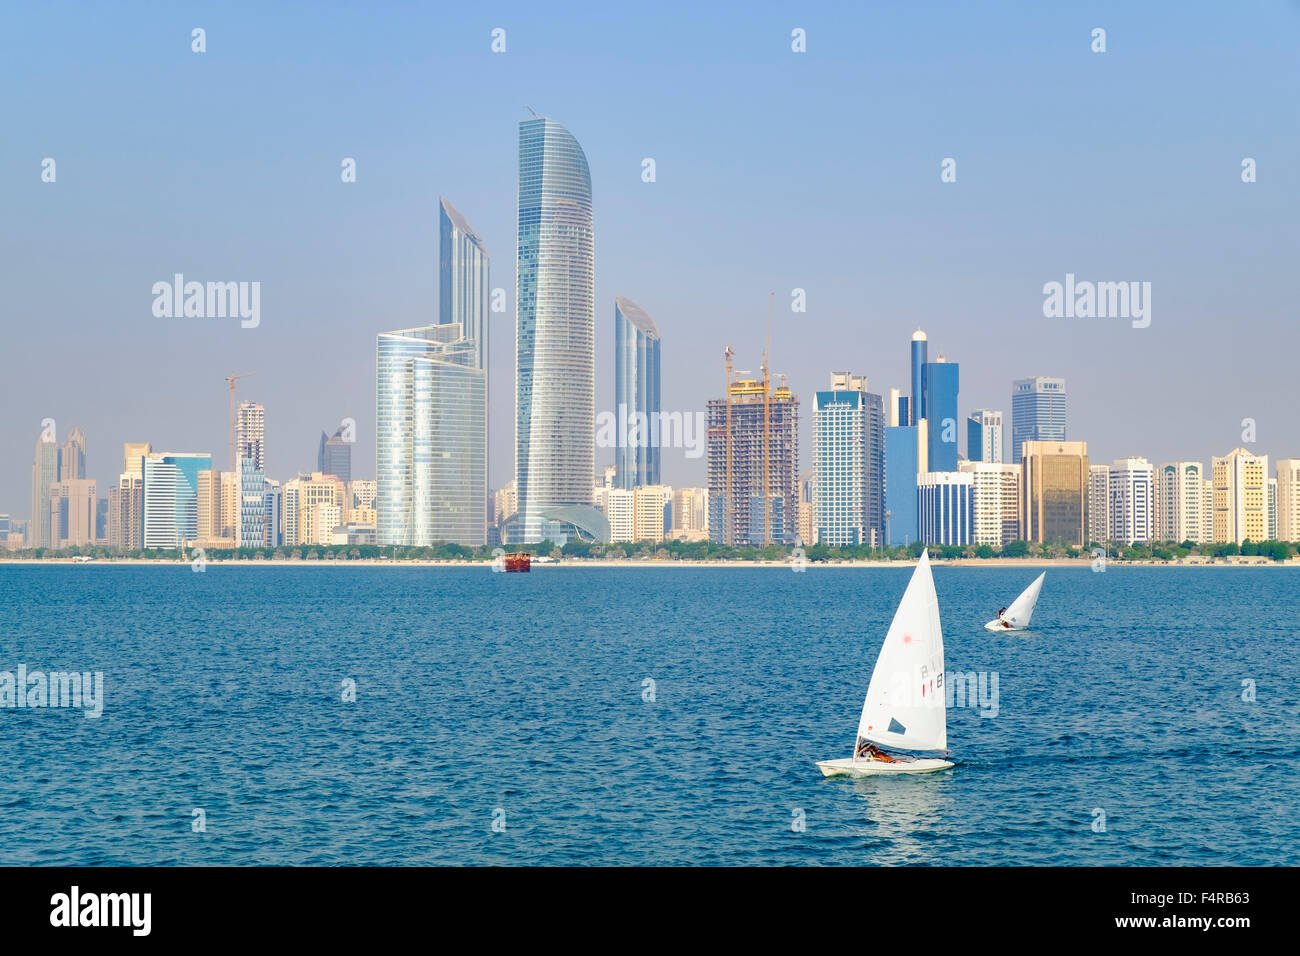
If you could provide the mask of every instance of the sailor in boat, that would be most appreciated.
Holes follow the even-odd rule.
[[[997,619],[1002,626],[1007,628],[1011,627],[1011,624],[1003,619],[1003,615],[1008,608],[1004,607],[997,612]]]
[[[894,758],[886,754],[865,738],[860,738],[857,749],[857,757],[860,759],[869,759],[884,762],[896,762]]]

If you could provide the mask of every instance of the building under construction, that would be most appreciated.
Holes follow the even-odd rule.
[[[798,505],[797,484],[797,427],[798,401],[786,386],[783,375],[775,390],[769,386],[766,355],[761,379],[750,378],[748,372],[732,373],[732,349],[726,348],[726,397],[707,402],[710,541],[730,545],[794,544],[797,532]]]

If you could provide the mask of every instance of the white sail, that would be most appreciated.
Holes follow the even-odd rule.
[[[1043,571],[1016,599],[1002,615],[1002,619],[1016,629],[1028,628],[1045,576]]]
[[[947,746],[943,646],[938,604],[927,552],[923,552],[886,635],[869,683],[857,735],[884,746],[913,750],[945,750]]]

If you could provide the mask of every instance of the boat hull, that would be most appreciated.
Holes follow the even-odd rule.
[[[1025,628],[1004,625],[1000,620],[996,619],[988,622],[984,625],[985,629],[992,632],[1025,630]]]
[[[854,760],[850,757],[824,761],[818,761],[817,765],[825,777],[844,776],[864,776],[929,773],[944,770],[954,766],[953,762],[937,758],[901,759],[890,763],[872,760]]]

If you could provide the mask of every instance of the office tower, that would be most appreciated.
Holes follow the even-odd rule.
[[[359,520],[353,516],[356,511],[361,510],[373,512],[377,495],[377,482],[373,479],[354,479],[346,483],[345,506],[345,521],[352,521]]]
[[[236,425],[236,469],[238,460],[251,459],[258,470],[265,470],[265,451],[264,444],[265,422],[265,410],[262,405],[249,401],[241,401],[238,406]]]
[[[1088,531],[1088,543],[1107,544],[1112,540],[1111,528],[1110,485],[1110,467],[1106,465],[1089,465]]]
[[[1203,483],[1202,502],[1202,536],[1199,543],[1214,543],[1214,521],[1215,515],[1213,478],[1206,478]]]
[[[1278,536],[1278,479],[1270,476],[1267,480],[1267,512],[1268,516],[1267,525],[1268,540],[1277,540]]]
[[[923,370],[927,360],[927,335],[919,329],[914,332],[911,341],[911,393],[908,408],[908,419],[904,421],[900,419],[900,426],[909,425],[916,426],[921,419],[927,418],[923,377]]]
[[[110,547],[125,551],[140,550],[143,546],[143,459],[151,453],[151,445],[147,443],[124,443],[123,469],[115,489],[110,489],[109,538]]]
[[[972,505],[974,524],[972,543],[999,548],[1018,539],[1019,531],[1020,484],[1021,468],[1015,464],[978,461],[959,462],[959,471],[972,475]]]
[[[476,345],[463,337],[460,323],[386,332],[377,336],[377,538],[380,545],[431,546],[442,541],[476,547],[486,544],[486,371],[476,366]]]
[[[74,426],[68,433],[68,437],[62,445],[60,451],[60,480],[66,480],[82,479],[86,477],[86,438],[84,430],[79,426]]]
[[[107,520],[107,544],[109,548],[119,550],[123,549],[122,502],[122,490],[119,483],[108,489],[107,504],[108,509]]]
[[[253,458],[240,458],[237,462],[237,485],[239,490],[238,505],[239,511],[235,526],[235,546],[242,548],[260,548],[266,545],[268,517],[267,512],[265,474]]]
[[[1237,448],[1225,456],[1212,458],[1211,465],[1214,501],[1214,541],[1243,543],[1247,539],[1254,542],[1264,540],[1268,534],[1267,492],[1268,455],[1257,456],[1242,448]]]
[[[708,503],[709,493],[707,488],[679,488],[674,490],[672,509],[672,527],[675,538],[679,533],[708,532]]]
[[[143,549],[176,549],[197,538],[198,520],[197,495],[199,472],[211,469],[211,454],[151,452],[143,458]]]
[[[272,548],[280,547],[283,543],[283,488],[280,482],[272,479],[265,479],[264,490],[264,512],[266,523],[265,547]]]
[[[494,509],[496,513],[498,525],[502,525],[518,511],[518,502],[516,480],[512,478],[508,483],[496,492],[494,496]]]
[[[959,380],[959,364],[948,362],[942,353],[935,362],[927,362],[922,367],[924,417],[927,421],[928,439],[927,455],[930,469],[936,472],[955,472],[958,464],[959,419],[958,414]]]
[[[1286,458],[1277,461],[1276,466],[1278,527],[1276,536],[1279,541],[1300,542],[1300,458]]]
[[[222,517],[222,472],[212,469],[204,469],[197,473],[196,500],[196,540],[209,541],[220,538],[223,524]]]
[[[335,476],[316,472],[309,474],[301,474],[285,483],[283,487],[282,519],[284,545],[291,546],[331,543],[334,529],[342,523],[343,508],[346,489],[342,481]]]
[[[1155,471],[1150,462],[1140,457],[1115,459],[1109,470],[1110,539],[1125,546],[1141,543],[1149,543],[1155,539]]]
[[[52,548],[76,547],[95,543],[95,527],[97,492],[96,481],[87,479],[74,479],[55,482],[48,491],[47,508],[50,518]]]
[[[1012,405],[1012,462],[1020,463],[1023,452],[1022,447],[1024,441],[1064,442],[1066,438],[1066,388],[1064,378],[1034,377],[1013,382]]]
[[[318,452],[317,470],[322,473],[336,476],[346,484],[351,480],[351,455],[352,443],[344,439],[342,426],[330,437],[322,430]]]
[[[558,541],[575,535],[600,539],[607,531],[603,518],[590,503],[591,480],[595,472],[594,446],[595,380],[594,248],[590,173],[584,152],[571,134],[557,122],[541,117],[522,121],[519,131],[517,278],[516,475],[519,511],[506,527],[508,541],[534,543],[545,538]]]
[[[815,474],[815,520],[819,543],[834,547],[866,545],[878,546],[884,539],[885,482],[884,405],[882,396],[868,392],[866,378],[846,373],[833,373],[830,390],[816,392],[814,398],[813,448]]]
[[[767,394],[762,380],[747,377],[731,378],[725,398],[707,400],[709,520],[710,540],[725,544],[762,546],[773,542],[792,544],[795,532],[794,521],[785,522],[784,515],[797,516],[797,432],[798,400],[785,384],[783,376],[779,386]],[[774,515],[772,502],[780,498],[781,517]]]
[[[917,477],[920,529],[920,540],[928,544],[963,546],[973,543],[974,529],[974,476],[970,472],[926,472]]]
[[[60,455],[52,430],[42,432],[36,443],[32,474],[31,518],[29,524],[27,539],[29,548],[53,548],[50,518],[49,498],[51,486],[60,479]]]
[[[615,304],[614,321],[614,399],[618,438],[615,450],[616,486],[622,488],[660,484],[660,336],[651,316],[627,297],[618,297]]]
[[[994,463],[1003,463],[1003,412],[996,410],[975,410],[970,413],[967,422],[967,458],[971,461]]]
[[[228,538],[233,542],[236,532],[235,528],[239,511],[239,495],[236,473],[230,471],[220,472],[220,532],[219,537]]]
[[[926,471],[925,425],[923,420],[920,425],[885,428],[885,519],[887,544],[892,547],[909,544],[919,540],[920,529],[917,478]]]
[[[664,485],[639,485],[632,489],[633,501],[633,540],[660,542],[665,539],[665,513],[671,513],[672,487]]]
[[[95,544],[107,544],[108,536],[108,525],[109,503],[107,497],[96,499],[95,530]]]
[[[1182,461],[1162,464],[1157,473],[1157,516],[1156,537],[1160,541],[1201,543],[1211,540],[1205,535],[1204,514],[1207,508],[1204,491],[1205,471],[1203,463]]]
[[[439,325],[461,324],[463,337],[475,344],[475,367],[488,370],[489,360],[490,258],[483,240],[445,197],[440,197],[439,294]]]
[[[1031,542],[1081,546],[1087,543],[1089,504],[1090,474],[1086,442],[1048,442],[1027,440],[1022,443],[1022,487],[1021,538]]]
[[[816,505],[816,482],[814,469],[800,473],[797,479],[798,495],[797,543],[807,545],[817,542]],[[883,513],[883,477],[882,479],[882,515]],[[883,459],[883,430],[882,432],[882,461]]]
[[[633,490],[617,488],[607,484],[593,488],[593,505],[605,517],[609,527],[608,542],[613,543],[627,543],[635,540],[635,499]]]

